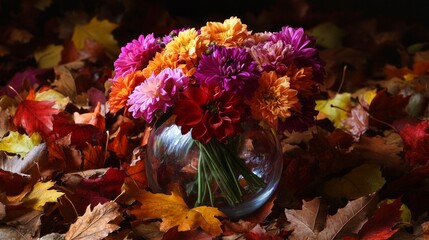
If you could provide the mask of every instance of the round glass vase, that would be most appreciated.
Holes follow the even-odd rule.
[[[244,131],[236,138],[237,140],[230,152],[235,155],[237,161],[242,161],[245,168],[263,183],[257,188],[251,188],[242,173],[236,174],[236,180],[243,193],[238,202],[232,203],[227,201],[224,194],[215,180],[204,179],[204,183],[211,189],[211,201],[196,204],[199,190],[198,185],[198,176],[201,147],[191,136],[191,132],[182,135],[180,127],[174,124],[174,117],[171,117],[160,126],[152,131],[147,144],[146,171],[149,186],[151,190],[155,192],[169,194],[173,192],[181,196],[190,207],[197,205],[212,205],[222,211],[231,219],[239,219],[252,213],[264,204],[274,192],[281,177],[283,162],[280,144],[274,132],[259,126],[257,121],[250,119],[243,124]],[[217,155],[220,163],[225,162],[223,155]]]

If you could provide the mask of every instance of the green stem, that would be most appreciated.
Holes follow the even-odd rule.
[[[214,180],[227,201],[230,205],[234,205],[240,202],[244,192],[243,188],[240,184],[239,179],[241,175],[245,180],[250,190],[254,191],[266,185],[263,180],[252,172],[241,159],[234,154],[233,150],[226,145],[214,139],[208,143],[204,144],[196,140],[195,141],[200,150],[197,181],[198,185],[197,201],[195,205],[198,206],[204,203],[205,199],[208,194],[211,205],[214,203],[214,195],[211,182]]]

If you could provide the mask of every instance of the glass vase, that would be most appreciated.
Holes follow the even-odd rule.
[[[240,161],[247,171],[263,183],[256,188],[251,186],[244,173],[236,174],[235,179],[238,184],[242,194],[238,201],[232,203],[226,199],[225,194],[219,186],[214,178],[204,178],[203,183],[209,187],[211,191],[210,196],[212,201],[201,202],[198,191],[200,191],[198,178],[199,166],[201,151],[200,143],[193,139],[190,132],[182,135],[180,127],[174,124],[174,117],[171,117],[160,126],[152,131],[147,144],[146,171],[149,186],[151,190],[155,192],[169,194],[173,192],[181,196],[190,207],[198,205],[212,205],[218,208],[232,219],[238,219],[250,214],[263,205],[274,192],[278,184],[282,172],[283,162],[280,143],[272,130],[262,128],[257,121],[250,119],[243,124],[243,131],[232,144],[228,144],[229,152],[235,156],[236,161]],[[226,159],[220,154],[215,160],[219,160],[219,164],[223,164]]]

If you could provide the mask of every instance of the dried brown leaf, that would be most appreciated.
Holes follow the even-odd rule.
[[[118,225],[109,223],[120,216],[119,210],[120,206],[114,202],[107,202],[103,205],[99,204],[91,211],[90,206],[88,206],[84,215],[78,218],[76,222],[71,225],[69,230],[66,234],[65,238],[66,240],[83,239],[93,239],[91,240],[103,239],[107,236],[112,232],[120,228]]]

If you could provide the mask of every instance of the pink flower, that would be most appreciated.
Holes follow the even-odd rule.
[[[131,107],[127,110],[131,112],[134,118],[143,117],[147,122],[151,123],[156,113],[159,111],[166,113],[168,108],[174,105],[180,91],[185,90],[190,79],[179,69],[174,69],[166,68],[157,75],[152,75],[142,83],[136,87],[129,97],[127,103]]]
[[[135,39],[130,42],[124,47],[121,48],[121,52],[118,57],[118,59],[114,62],[114,66],[115,76],[113,80],[114,82],[120,76],[125,78],[128,74],[137,70],[142,70],[155,55],[161,48],[156,38],[154,38],[154,34],[150,34],[145,37],[144,35],[140,35],[138,39]]]

